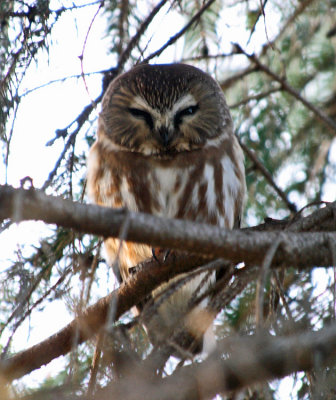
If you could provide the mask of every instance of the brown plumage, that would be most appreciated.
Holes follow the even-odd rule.
[[[169,217],[204,222],[230,229],[238,225],[243,209],[245,194],[245,180],[242,151],[234,135],[230,113],[219,85],[208,75],[196,68],[182,64],[164,65],[140,65],[112,81],[104,97],[98,124],[98,137],[90,151],[88,163],[88,187],[91,198],[98,204],[114,207],[126,207],[131,210]],[[204,276],[194,279],[163,302],[152,322],[146,323],[151,338],[156,342],[166,340],[179,322],[179,316],[184,313],[192,293]],[[149,246],[128,242],[123,244],[119,260],[120,275],[123,280],[127,279],[131,267],[151,256],[151,250]],[[109,264],[113,263],[119,244],[117,239],[110,238],[104,241]],[[187,330],[193,331],[189,317]],[[164,285],[152,295],[162,292]]]

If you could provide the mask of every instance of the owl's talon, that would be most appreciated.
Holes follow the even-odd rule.
[[[152,248],[152,255],[156,262],[157,261],[159,263],[160,263],[159,259],[157,257],[155,252],[155,248]]]
[[[170,249],[166,250],[165,249],[163,260],[163,262],[166,262],[167,258],[168,258],[171,251]]]
[[[167,259],[171,251],[169,248],[168,250],[157,248],[152,248],[152,255],[155,260],[159,263],[164,263]],[[161,257],[161,255],[163,256],[162,259],[162,261],[160,261]],[[160,255],[160,260],[157,255],[157,254]]]

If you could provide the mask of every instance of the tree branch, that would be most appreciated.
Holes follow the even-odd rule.
[[[317,332],[308,332],[288,337],[274,337],[262,335],[254,337],[224,340],[213,356],[200,363],[196,363],[182,368],[169,377],[162,379],[141,379],[141,375],[128,377],[99,391],[94,398],[102,400],[112,399],[135,400],[141,398],[149,400],[187,400],[213,399],[217,394],[223,394],[255,384],[283,377],[294,372],[307,371],[315,367],[317,359],[320,368],[331,363],[336,357],[336,325],[334,324]],[[226,359],[222,358],[223,351],[231,355]],[[136,384],[136,392],[128,389]]]
[[[154,247],[160,247],[200,254],[213,258],[224,258],[235,263],[244,262],[250,264],[260,264],[264,256],[270,247],[278,237],[278,232],[243,231],[237,230],[230,231],[214,226],[186,221],[161,218],[147,214],[130,212],[124,209],[114,209],[92,205],[86,205],[46,195],[42,192],[32,189],[15,189],[9,186],[0,186],[0,220],[10,218],[17,222],[25,220],[38,220],[76,230],[81,232],[99,235],[106,237],[119,237],[120,230],[126,217],[129,224],[125,239],[131,241],[148,244]],[[282,242],[273,258],[272,266],[289,265],[305,268],[315,266],[332,266],[332,259],[329,249],[329,240],[336,241],[336,232],[305,232],[301,233],[293,232],[284,232]],[[335,230],[335,220],[332,228]],[[335,202],[330,207],[334,208]]]
[[[280,77],[260,61],[255,54],[248,54],[239,44],[235,43],[234,45],[238,54],[244,54],[259,70],[264,72],[274,80],[281,84],[281,88],[286,91],[303,104],[307,108],[314,113],[319,120],[326,126],[333,135],[336,135],[336,122],[332,119],[325,113],[319,109],[310,102],[301,96],[299,92],[294,89],[287,81]]]
[[[91,205],[86,205],[46,195],[42,192],[32,189],[15,189],[9,186],[0,186],[0,219],[11,218],[16,221],[31,219],[40,219],[48,223],[54,223],[81,231],[106,236],[118,236],[126,215],[129,221],[129,228],[125,238],[167,248],[187,250],[207,255],[188,255],[181,253],[172,253],[162,265],[158,265],[157,261],[151,260],[139,265],[137,269],[137,274],[119,288],[90,307],[81,315],[59,332],[37,345],[16,355],[0,364],[0,372],[8,379],[18,378],[47,363],[53,359],[70,351],[72,347],[92,337],[104,325],[111,306],[113,306],[113,320],[117,319],[126,311],[146,297],[155,287],[177,275],[189,271],[220,254],[235,261],[251,261],[260,262],[279,234],[278,232],[260,232],[251,230],[237,231],[226,231],[215,227],[183,221],[165,219],[143,214],[130,213],[125,210],[117,210]],[[304,266],[331,265],[334,260],[330,250],[330,243],[336,240],[336,233],[294,233],[285,231],[278,250],[274,256],[273,265],[283,264]],[[292,229],[311,229],[312,225],[318,225],[318,220],[332,222],[332,229],[336,228],[335,214],[336,201],[304,218],[300,218],[292,224]]]
[[[204,258],[197,256],[191,256],[187,258],[182,254],[168,257],[164,264],[160,264],[155,260],[150,260],[138,266],[138,271],[135,276],[130,278],[116,290],[101,299],[93,305],[87,308],[83,314],[79,316],[64,328],[44,341],[7,359],[0,362],[0,376],[2,375],[7,379],[17,379],[46,364],[55,358],[68,353],[73,348],[89,339],[99,331],[105,323],[109,314],[112,309],[113,315],[113,320],[117,320],[121,315],[145,298],[151,291],[160,284],[183,272],[187,272],[204,262]]]
[[[144,58],[143,63],[147,63],[152,59],[159,56],[164,50],[173,44],[180,38],[184,35],[187,30],[190,29],[193,24],[198,22],[198,21],[201,16],[215,1],[216,0],[210,0],[205,3],[204,4],[200,9],[190,20],[182,29],[173,36],[159,49],[150,55],[145,59]]]
[[[120,56],[118,63],[118,71],[121,71],[125,63],[129,57],[132,51],[136,46],[144,33],[154,18],[165,4],[167,3],[167,0],[161,0],[151,11],[147,17],[142,23],[139,27],[136,33],[132,38],[128,44],[126,48]]]
[[[290,211],[295,213],[297,210],[296,206],[294,203],[290,202],[283,190],[280,189],[280,188],[275,182],[271,174],[266,168],[263,164],[258,158],[256,154],[247,146],[243,143],[239,137],[237,135],[237,138],[241,146],[244,151],[254,164],[256,168],[260,171],[265,178],[266,180],[273,188],[279,196],[284,202]]]

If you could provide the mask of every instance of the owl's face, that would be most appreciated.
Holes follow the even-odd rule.
[[[115,79],[108,88],[103,100],[103,105],[99,120],[99,138],[109,142],[113,146],[121,150],[131,151],[159,157],[168,157],[179,152],[188,151],[200,148],[206,145],[216,144],[232,133],[232,124],[229,111],[220,87],[211,77],[195,67],[183,64],[169,64],[165,65],[140,65]]]

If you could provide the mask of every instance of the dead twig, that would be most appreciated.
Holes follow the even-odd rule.
[[[336,135],[336,122],[329,117],[326,113],[319,109],[310,102],[300,95],[300,93],[293,88],[287,81],[279,76],[260,61],[258,57],[254,54],[249,54],[238,44],[234,42],[234,46],[238,54],[244,54],[252,63],[256,65],[259,70],[262,71],[269,76],[274,80],[280,83],[282,90],[284,90],[290,94],[299,101],[307,108],[314,113],[319,120],[326,126],[333,135]]]
[[[110,399],[121,400],[133,400],[137,398],[168,400],[194,400],[214,398],[217,394],[228,394],[252,385],[283,377],[294,372],[308,371],[316,365],[316,360],[319,359],[319,366],[331,365],[336,356],[336,326],[335,324],[315,332],[306,332],[284,337],[276,337],[261,335],[250,337],[224,339],[218,346],[215,352],[204,361],[179,368],[174,374],[166,378],[150,379],[146,376],[138,382],[136,394],[127,388],[134,386],[134,378],[132,374],[117,382],[110,385],[96,393],[95,399],[104,400]],[[221,355],[225,353],[225,358]]]
[[[132,38],[128,44],[126,48],[122,53],[119,58],[117,70],[121,71],[125,63],[129,57],[132,51],[136,46],[139,42],[140,39],[154,18],[158,13],[163,6],[167,3],[167,0],[162,0],[155,6],[147,17],[142,23],[138,29],[136,33]]]
[[[244,151],[254,164],[259,171],[260,171],[267,181],[274,189],[279,196],[284,202],[290,211],[296,213],[297,209],[296,205],[289,201],[286,195],[275,182],[272,176],[262,163],[258,158],[255,153],[251,150],[241,141],[239,137],[237,137],[241,146]]]
[[[264,298],[264,290],[266,285],[266,281],[270,270],[271,264],[276,252],[278,249],[282,240],[282,233],[280,233],[276,241],[272,244],[267,252],[260,269],[259,276],[257,281],[256,294],[256,326],[259,331],[263,328],[263,324]]]
[[[216,1],[214,0],[209,0],[208,2],[204,3],[204,4],[200,9],[190,20],[182,29],[173,36],[159,49],[147,57],[143,60],[143,63],[147,63],[152,59],[159,56],[164,50],[173,44],[180,38],[181,38],[188,29],[195,23],[197,23],[202,14]]]

